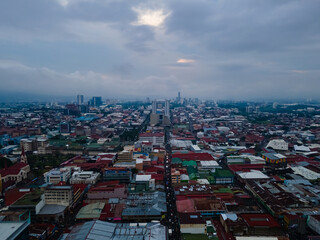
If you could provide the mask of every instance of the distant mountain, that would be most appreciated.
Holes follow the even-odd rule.
[[[59,102],[64,101],[68,102],[73,101],[75,101],[75,96],[60,96],[50,95],[46,95],[39,93],[31,94],[31,93],[11,92],[1,92],[0,90],[0,102],[50,102],[54,101],[54,102],[58,101]]]

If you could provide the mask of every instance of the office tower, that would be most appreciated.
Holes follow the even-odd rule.
[[[102,97],[95,96],[89,101],[89,105],[97,107],[101,106],[103,104],[102,99]]]
[[[179,103],[181,99],[181,95],[180,92],[178,92],[178,96],[177,100]]]
[[[150,123],[151,125],[155,125],[159,124],[162,125],[166,125],[170,124],[170,104],[169,100],[156,100],[152,102],[152,113],[150,116]]]
[[[77,105],[82,105],[84,102],[84,96],[82,95],[77,95]]]
[[[170,105],[169,100],[165,100],[165,107],[164,111],[165,109],[164,115],[168,117],[170,120]]]
[[[155,114],[157,110],[157,101],[153,101],[152,104],[152,113],[154,113]]]

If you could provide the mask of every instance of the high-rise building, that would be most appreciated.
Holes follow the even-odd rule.
[[[84,102],[84,95],[77,95],[77,105],[82,105]]]
[[[166,100],[165,103],[165,110],[164,108],[165,112],[165,116],[167,116],[169,120],[170,118],[170,105],[169,100]]]
[[[179,103],[181,99],[181,95],[179,90],[177,100]]]
[[[170,104],[169,100],[154,100],[152,103],[152,113],[150,117],[150,122],[152,125],[161,124],[167,125],[170,124]]]
[[[102,97],[95,96],[89,101],[89,105],[97,107],[101,106],[103,104],[102,99]]]
[[[157,101],[153,101],[152,104],[152,113],[154,113],[155,114],[157,110]]]

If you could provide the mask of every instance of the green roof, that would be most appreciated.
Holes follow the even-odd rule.
[[[174,128],[184,128],[184,129],[188,128],[188,125],[175,125]]]
[[[96,148],[94,149],[98,148],[96,149],[101,149],[102,146],[100,144],[94,143],[90,143],[92,144],[87,145],[87,148]]]
[[[207,226],[207,231],[208,233],[212,233],[216,232],[214,228],[212,227],[214,226]]]
[[[197,169],[192,166],[187,166],[187,171],[189,175],[192,173],[196,173],[199,171]]]
[[[207,176],[206,179],[208,180],[210,184],[214,184],[215,182],[215,180],[213,176]]]
[[[102,202],[99,202],[95,203],[89,204],[81,208],[77,215],[76,216],[77,219],[97,219],[99,218],[102,211],[105,205],[106,204]]]
[[[214,176],[219,178],[219,177],[223,178],[228,177],[232,177],[234,176],[232,172],[230,170],[224,169],[216,169],[216,170],[213,174]]]
[[[231,189],[229,188],[219,188],[218,190],[214,190],[214,192],[219,193],[233,193]]]
[[[30,193],[25,195],[14,203],[13,205],[15,206],[18,205],[37,205],[41,200],[41,195],[45,192],[41,191],[43,190],[37,189]]]
[[[197,165],[196,161],[190,160],[192,161],[183,161],[182,164],[184,166],[197,166]]]
[[[191,173],[190,172],[189,177],[191,180],[195,180],[199,178],[198,177],[196,173]]]
[[[172,158],[172,161],[171,162],[175,164],[179,164],[183,162],[182,161],[180,158]]]

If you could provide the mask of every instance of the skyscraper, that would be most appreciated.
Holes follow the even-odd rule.
[[[165,116],[167,116],[169,120],[170,118],[170,104],[169,100],[165,100],[165,110],[164,108],[165,112]]]
[[[82,105],[84,102],[84,96],[82,95],[77,95],[77,105]]]
[[[102,99],[102,97],[95,96],[89,101],[89,105],[97,107],[101,106],[103,104]]]
[[[150,121],[151,125],[161,124],[162,125],[166,125],[170,124],[170,104],[169,100],[154,100],[152,103],[152,112],[150,117]]]
[[[157,110],[157,101],[152,101],[152,113],[154,113],[155,114]]]

